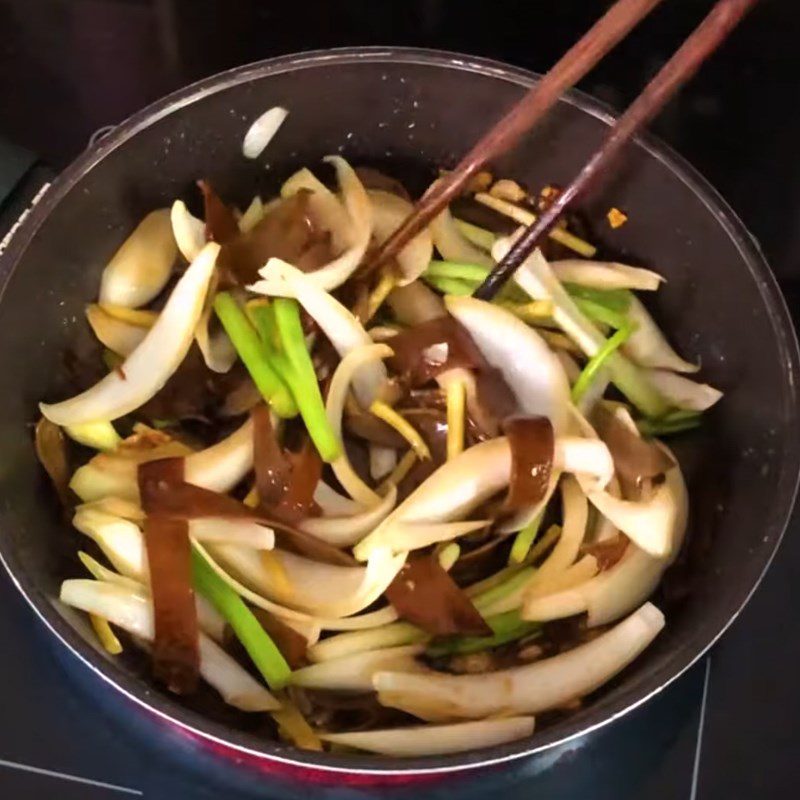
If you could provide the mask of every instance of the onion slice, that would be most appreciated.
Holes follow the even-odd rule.
[[[724,393],[709,385],[696,382],[668,370],[656,369],[646,370],[647,378],[652,384],[672,406],[679,409],[702,412],[707,410],[717,403],[722,397]]]
[[[498,745],[532,736],[534,729],[534,718],[529,716],[518,716],[445,725],[408,726],[399,728],[339,733],[320,734],[321,740],[387,756],[404,757],[441,755],[461,752]]]
[[[308,650],[308,657],[313,663],[341,659],[345,657],[363,652],[428,641],[430,637],[415,626],[405,622],[390,621],[385,624],[368,629],[352,630],[332,636],[316,644]]]
[[[607,492],[594,490],[579,476],[590,502],[621,531],[633,540],[636,544],[655,558],[666,559],[673,555],[676,545],[674,533],[676,527],[680,527],[680,519],[683,512],[682,493],[681,487],[683,483],[679,468],[676,467],[666,473],[665,481],[656,487],[649,498],[638,501],[626,500],[615,497]]]
[[[394,507],[397,499],[397,491],[394,486],[390,486],[384,497],[375,505],[348,516],[332,516],[310,517],[298,522],[298,528],[336,547],[348,547],[352,545],[376,527],[391,511]]]
[[[128,356],[141,344],[148,332],[148,328],[117,318],[110,314],[101,306],[97,304],[91,304],[85,309],[86,318],[95,336],[101,344],[113,352],[123,356]]]
[[[324,661],[294,671],[290,678],[291,684],[305,688],[353,692],[372,692],[372,676],[380,670],[394,670],[402,672],[418,672],[426,669],[414,658],[425,649],[420,644],[403,646],[362,652],[336,659]]]
[[[310,274],[303,273],[291,265],[277,258],[271,258],[260,273],[264,279],[248,287],[251,291],[271,296],[291,297],[296,299],[320,327],[342,358],[356,348],[373,344],[371,339],[361,323],[346,307],[311,279]],[[380,389],[386,380],[386,369],[379,360],[364,370],[354,379],[354,390],[359,403],[366,409],[377,397]]]
[[[227,373],[236,361],[238,355],[230,339],[225,331],[213,316],[213,303],[217,288],[218,280],[216,272],[211,280],[202,311],[194,333],[196,341],[207,367],[211,370],[218,373]]]
[[[149,579],[149,572],[142,533],[140,529],[135,523],[107,513],[89,508],[78,508],[73,518],[73,526],[94,541],[116,570],[125,577],[133,579],[141,583],[147,583]]]
[[[287,109],[279,106],[275,106],[262,113],[249,127],[244,137],[242,145],[242,153],[245,158],[254,159],[260,156],[282,125],[289,113]]]
[[[631,541],[618,562],[588,581],[546,597],[531,597],[526,601],[523,611],[523,618],[540,621],[544,621],[586,612],[589,627],[610,623],[626,614],[650,596],[657,586],[664,572],[679,550],[685,534],[688,511],[688,497],[679,468],[674,468],[666,474],[665,483],[676,508],[670,533],[672,555],[668,558],[656,558]]]
[[[445,260],[491,267],[494,263],[491,257],[484,251],[476,247],[461,234],[448,208],[446,208],[431,221],[430,228],[436,249]]]
[[[364,511],[364,506],[340,494],[333,489],[324,481],[320,480],[315,489],[314,496],[314,500],[320,508],[324,517],[347,517],[359,514]]]
[[[469,297],[448,297],[444,300],[448,310],[467,330],[488,362],[499,370],[516,397],[520,408],[527,414],[549,417],[557,436],[563,432],[566,424],[566,410],[569,399],[569,383],[561,363],[535,330],[501,307]]]
[[[648,269],[638,268],[615,262],[602,262],[577,259],[566,259],[551,262],[550,265],[557,278],[562,282],[572,283],[591,288],[602,290],[624,289],[650,291],[657,290],[665,280],[661,275]]]
[[[234,488],[253,467],[253,421],[249,418],[241,427],[216,444],[186,456],[184,467],[185,482],[223,494]]]
[[[92,580],[74,579],[63,582],[59,599],[65,604],[103,618],[142,639],[152,641],[154,633],[152,602],[147,597],[117,585]],[[201,676],[220,693],[227,703],[244,711],[259,712],[274,710],[280,707],[280,703],[258,682],[221,648],[201,633],[199,639],[200,662],[199,666]]]
[[[119,370],[111,372],[96,385],[77,396],[57,404],[39,404],[44,416],[59,425],[70,425],[99,421],[110,421],[137,409],[157,393],[180,364],[190,347],[219,249],[218,245],[209,242],[181,277],[159,317],[142,342],[126,360]]]
[[[137,308],[147,304],[159,294],[168,282],[177,253],[177,247],[171,226],[169,209],[163,208],[148,213],[114,255],[103,271],[98,302],[129,308]]]
[[[338,365],[330,385],[326,401],[326,411],[328,419],[336,437],[342,439],[342,416],[348,390],[352,381],[354,386],[360,372],[368,368],[373,376],[377,373],[371,367],[377,362],[385,372],[381,359],[392,355],[392,350],[387,344],[369,344],[349,352]],[[343,452],[331,465],[337,479],[354,500],[368,507],[380,504],[380,498],[357,474],[350,463],[345,448]]]
[[[508,440],[504,437],[481,443],[464,451],[458,456],[446,462],[427,479],[370,534],[353,549],[357,559],[366,560],[374,549],[387,546],[393,549],[400,549],[396,541],[403,533],[402,527],[410,523],[423,523],[427,525],[461,519],[480,504],[504,488],[509,482],[511,467],[511,453]]]
[[[399,571],[405,560],[405,553],[392,555],[385,549],[374,551],[366,567],[350,567],[321,563],[278,549],[271,552],[281,573],[280,578],[264,567],[264,563],[256,551],[231,545],[215,545],[209,549],[213,556],[245,584],[275,602],[315,616],[333,618],[350,616],[361,611],[381,596]]]
[[[354,244],[355,232],[347,212],[338,197],[326,186],[307,168],[302,168],[286,180],[281,188],[281,198],[288,198],[302,191],[310,191],[309,205],[315,222],[321,228],[330,232],[333,245],[339,250],[344,250]]]
[[[190,263],[194,261],[200,253],[206,243],[204,222],[191,214],[183,201],[177,199],[173,204],[170,214],[173,236],[182,255]]]
[[[635,296],[631,296],[627,317],[635,326],[634,330],[621,349],[637,364],[647,367],[671,370],[682,373],[696,373],[700,367],[683,359],[675,352],[658,326],[644,306]]]
[[[274,530],[270,528],[253,521],[242,519],[228,519],[210,517],[189,520],[189,535],[201,541],[220,543],[235,544],[258,550],[270,550],[274,547],[275,539]]]
[[[445,463],[430,476],[371,533],[355,546],[354,554],[358,560],[366,560],[374,547],[388,546],[395,552],[426,546],[431,543],[468,532],[457,527],[442,539],[436,527],[462,519],[482,503],[507,486],[510,479],[512,461],[510,444],[506,437],[499,437],[475,445]],[[564,437],[555,441],[553,472],[574,472],[581,475],[586,482],[585,490],[605,486],[613,474],[613,462],[606,446],[598,440]],[[459,522],[458,525],[483,527],[479,522]],[[542,501],[547,501],[549,492]]]
[[[407,200],[393,193],[380,190],[369,190],[368,195],[372,206],[373,222],[373,236],[379,245],[387,240],[413,211],[413,205]],[[407,243],[395,257],[400,271],[399,285],[404,286],[416,280],[429,266],[433,253],[433,239],[429,229],[425,228]]]
[[[309,279],[322,289],[330,291],[342,285],[353,273],[360,264],[369,245],[373,227],[372,218],[372,208],[367,194],[357,175],[347,161],[339,156],[327,156],[324,160],[333,165],[336,170],[344,204],[352,223],[352,245],[344,252],[331,262],[308,274]]]
[[[647,603],[613,628],[589,642],[552,657],[543,659],[528,665],[479,675],[411,674],[392,672],[378,672],[372,680],[381,704],[401,709],[429,721],[442,721],[462,719],[478,719],[499,714],[533,714],[556,708],[588,694],[604,684],[630,663],[649,645],[664,626],[664,615],[652,604]]]
[[[220,442],[194,454],[180,442],[174,441],[153,449],[145,450],[133,457],[117,451],[112,453],[100,453],[75,472],[70,482],[70,487],[85,503],[113,497],[138,504],[139,496],[136,471],[139,464],[151,460],[175,457],[185,457],[184,472],[186,482],[220,493],[226,493],[239,483],[253,467],[253,432],[252,421],[248,419],[242,426]]]

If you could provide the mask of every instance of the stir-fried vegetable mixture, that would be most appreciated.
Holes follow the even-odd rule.
[[[695,428],[721,393],[689,377],[699,368],[675,353],[641,301],[661,287],[663,277],[647,269],[596,260],[596,250],[566,219],[491,304],[469,296],[508,249],[516,225],[529,222],[555,190],[532,196],[515,181],[487,179],[444,212],[379,273],[369,268],[372,254],[413,208],[400,182],[334,156],[330,182],[304,168],[287,179],[275,198],[255,197],[243,213],[199,180],[203,219],[193,216],[183,200],[147,215],[108,263],[87,316],[109,374],[71,398],[41,405],[36,451],[76,529],[90,539],[79,556],[88,574],[63,581],[61,600],[88,614],[100,645],[114,658],[141,646],[151,652],[155,678],[178,695],[196,692],[201,678],[236,710],[272,716],[273,733],[307,749],[352,748],[397,756],[455,752],[531,736],[538,712],[572,709],[644,651],[664,625],[663,614],[647,601],[682,545],[688,502],[679,465],[658,437]],[[286,115],[281,108],[262,119],[245,144],[245,154],[258,155]]]

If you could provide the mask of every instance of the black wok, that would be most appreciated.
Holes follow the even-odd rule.
[[[782,298],[758,248],[729,207],[695,171],[663,145],[646,136],[634,146],[607,190],[584,210],[606,252],[662,271],[669,280],[654,311],[686,357],[702,361],[705,379],[727,392],[703,432],[682,439],[677,450],[689,482],[692,509],[689,544],[655,601],[667,612],[667,628],[640,659],[575,713],[539,730],[532,739],[460,755],[402,760],[302,752],[235,727],[214,706],[201,712],[154,688],[143,670],[127,658],[113,659],[100,650],[84,616],[60,605],[56,599],[61,579],[75,574],[75,540],[61,519],[34,457],[30,423],[36,418],[38,400],[64,397],[62,355],[83,325],[83,305],[95,297],[102,266],[139,219],[151,209],[190,195],[195,179],[208,176],[224,197],[244,203],[258,189],[268,195],[296,167],[315,164],[324,154],[339,152],[358,163],[383,164],[419,192],[438,166],[449,166],[537,77],[494,62],[426,51],[365,49],[318,53],[277,59],[233,70],[179,91],[129,119],[71,165],[46,192],[17,229],[0,261],[0,370],[3,388],[0,404],[0,555],[11,577],[43,623],[88,669],[142,706],[200,736],[265,759],[320,770],[409,775],[469,768],[526,755],[607,723],[659,692],[698,659],[736,617],[775,554],[793,503],[800,464],[797,343]],[[572,92],[526,141],[494,167],[533,186],[567,182],[600,140],[611,116],[595,102]],[[289,119],[257,165],[244,159],[239,146],[251,120],[275,103],[290,108]],[[612,204],[628,211],[630,223],[613,232],[603,220]]]

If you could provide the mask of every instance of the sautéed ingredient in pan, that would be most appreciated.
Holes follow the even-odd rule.
[[[699,368],[677,354],[646,309],[647,296],[662,290],[663,276],[648,269],[599,260],[595,248],[565,220],[491,304],[470,297],[508,247],[516,225],[530,220],[554,190],[532,195],[515,181],[487,177],[420,233],[380,274],[362,274],[361,266],[412,209],[401,182],[332,155],[335,185],[324,184],[309,168],[290,176],[273,198],[255,197],[242,213],[200,180],[206,219],[194,218],[182,201],[147,215],[107,266],[88,316],[109,374],[75,397],[42,405],[37,449],[77,530],[87,537],[79,555],[89,574],[63,581],[61,600],[89,614],[100,643],[112,653],[138,646],[152,652],[155,677],[175,693],[192,693],[201,679],[240,711],[274,716],[276,735],[307,749],[348,748],[398,756],[456,752],[530,736],[538,713],[573,708],[643,652],[664,626],[664,616],[648,599],[682,545],[688,501],[679,464],[659,438],[696,427],[721,394],[693,377]],[[270,117],[267,134],[255,130],[245,150],[254,155],[278,126]]]

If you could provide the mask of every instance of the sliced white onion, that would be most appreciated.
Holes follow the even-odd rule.
[[[170,213],[171,224],[174,238],[181,253],[186,260],[191,263],[195,260],[205,245],[206,241],[204,222],[191,214],[183,201],[177,199],[173,204]]]
[[[578,378],[582,370],[575,358],[563,349],[555,349],[553,352],[559,360],[570,383],[573,384]]]
[[[291,684],[305,688],[355,692],[370,692],[372,688],[372,677],[378,670],[390,670],[404,672],[418,672],[426,669],[415,658],[424,648],[419,645],[407,645],[359,653],[332,660],[323,661],[294,671],[291,677]]]
[[[148,328],[130,323],[108,314],[100,305],[91,304],[86,307],[86,318],[94,334],[100,343],[113,352],[123,356],[128,356],[141,344],[148,332]]]
[[[249,159],[256,159],[267,146],[283,123],[288,114],[288,110],[276,105],[260,115],[250,126],[244,137],[242,145],[242,154]]]
[[[345,355],[333,375],[326,400],[326,414],[336,437],[342,439],[342,417],[346,398],[351,382],[355,388],[359,374],[369,369],[371,375],[376,374],[372,366],[378,363],[385,372],[381,359],[390,356],[393,352],[387,344],[369,344],[352,350]],[[350,462],[344,447],[342,454],[331,465],[337,480],[356,502],[368,507],[380,504],[380,496],[364,483],[355,471]]]
[[[523,615],[526,619],[545,621],[588,611],[588,623],[590,627],[606,624],[622,617],[649,597],[657,586],[663,574],[679,550],[685,534],[688,508],[687,492],[679,469],[672,469],[667,474],[665,480],[677,508],[670,534],[672,555],[668,558],[656,558],[631,542],[617,563],[588,581],[546,597],[529,598],[524,605]]]
[[[238,354],[224,329],[219,325],[212,333],[212,327],[214,323],[213,304],[218,282],[216,272],[212,277],[206,296],[203,309],[194,332],[196,342],[207,367],[216,373],[227,373],[238,358]]]
[[[371,339],[375,342],[385,342],[389,340],[401,331],[396,327],[388,325],[377,325],[372,327],[367,331]]]
[[[516,533],[531,524],[538,516],[544,512],[554,493],[561,476],[560,469],[554,464],[547,489],[542,500],[534,505],[519,510],[508,517],[499,521],[496,526],[496,531],[501,534]]]
[[[640,547],[655,558],[668,559],[674,554],[676,545],[675,529],[682,527],[682,518],[685,513],[685,489],[679,467],[675,467],[666,473],[664,482],[657,486],[649,498],[637,501],[620,499],[604,491],[595,491],[579,476],[590,502],[621,531]]]
[[[314,500],[320,507],[325,517],[349,517],[361,513],[366,509],[362,505],[338,493],[322,480],[320,480],[314,492]]]
[[[491,267],[494,263],[491,257],[484,251],[474,246],[469,240],[464,237],[458,228],[448,208],[445,208],[438,216],[433,219],[430,225],[434,245],[443,259],[457,262]]]
[[[575,437],[562,437],[555,440],[555,448],[554,463],[563,471],[594,479],[594,488],[600,490],[606,487],[614,475],[614,466],[612,457],[608,448],[600,439],[590,439]]]
[[[511,449],[507,437],[500,437],[472,446],[444,464],[427,479],[370,534],[354,547],[354,556],[364,561],[375,546],[387,546],[396,552],[407,549],[410,541],[424,541],[428,544],[437,541],[444,541],[449,529],[437,528],[439,524],[460,520],[485,501],[508,485],[511,471]],[[565,437],[555,441],[554,474],[580,471],[589,486],[605,486],[613,473],[613,462],[604,443],[594,440]],[[410,523],[420,523],[417,529],[410,527]]]
[[[570,392],[567,377],[558,359],[539,335],[517,317],[499,306],[469,297],[446,297],[445,302],[447,309],[467,330],[488,362],[499,370],[514,393],[521,409],[528,414],[549,417],[557,436],[563,432],[566,422],[566,410]]]
[[[416,325],[445,315],[446,311],[441,297],[434,292],[421,281],[416,281],[404,286],[395,288],[387,297],[386,302],[399,322],[404,325]]]
[[[395,542],[396,538],[404,538],[406,534],[397,523],[441,523],[460,519],[507,485],[510,477],[511,463],[510,447],[506,438],[502,437],[481,443],[465,450],[458,456],[446,462],[427,479],[372,532],[354,548],[354,555],[360,560],[366,560],[375,548],[388,547],[395,551],[402,549]]]
[[[526,587],[526,592],[532,591],[537,587],[568,569],[575,562],[586,533],[589,506],[586,497],[577,481],[572,476],[565,476],[561,482],[562,506],[562,532],[557,542],[545,560],[538,568]]]
[[[184,473],[186,482],[220,493],[226,493],[235,487],[253,467],[253,422],[249,418],[241,427],[216,444],[186,456],[184,466]]]
[[[499,714],[533,714],[560,707],[597,689],[635,659],[652,641],[664,626],[664,615],[652,604],[647,603],[613,628],[589,642],[552,657],[541,659],[529,665],[479,675],[411,674],[392,672],[378,672],[372,681],[382,704],[395,707],[429,721],[443,721],[461,719],[478,719]]]
[[[271,258],[260,273],[264,279],[249,287],[251,291],[271,296],[282,296],[295,298],[320,327],[342,358],[356,348],[371,345],[372,341],[360,321],[342,304],[318,285],[306,274],[280,259]],[[355,379],[354,390],[361,406],[367,408],[376,397],[386,378],[386,369],[378,358],[370,367],[365,369]]]
[[[331,262],[308,274],[309,278],[321,288],[330,291],[342,285],[352,274],[362,261],[370,242],[372,231],[372,208],[365,189],[352,167],[341,156],[326,156],[325,161],[334,165],[340,185],[343,200],[352,224],[352,246]]]
[[[516,283],[535,300],[549,300],[553,305],[552,317],[558,325],[578,346],[586,356],[593,357],[605,343],[605,337],[592,322],[586,318],[566,291],[537,247],[531,256],[526,259],[515,275]],[[636,390],[640,402],[654,409],[664,410],[664,401],[657,389],[648,378],[648,372],[629,361],[620,351],[611,354],[604,364],[614,382]],[[493,256],[501,261],[510,248],[513,238],[504,237],[498,241],[493,249]]]
[[[277,560],[283,580],[276,580],[274,574],[266,568],[257,551],[232,545],[217,544],[208,548],[214,557],[247,586],[275,602],[318,617],[337,618],[356,614],[376,600],[393,580],[405,561],[405,553],[393,556],[385,549],[374,551],[366,567],[349,567],[322,563],[280,550],[272,550],[271,557]]]
[[[216,518],[202,518],[189,520],[189,535],[201,541],[208,542],[233,544],[251,548],[257,550],[271,550],[274,546],[274,530],[252,521],[243,519],[232,520]]]
[[[393,448],[370,443],[368,452],[369,454],[369,462],[370,476],[374,481],[378,481],[393,471],[397,464],[397,451]]]
[[[562,515],[563,521],[561,534],[552,550],[527,583],[510,594],[482,609],[484,615],[503,613],[519,607],[526,596],[536,596],[542,587],[546,588],[554,583],[559,589],[562,576],[570,569],[576,559],[585,536],[588,519],[588,502],[577,481],[570,476],[564,476],[561,482],[562,500]]]
[[[154,631],[152,601],[147,597],[137,594],[117,585],[90,580],[66,580],[62,585],[60,598],[63,603],[103,618],[134,635],[148,641],[153,641]],[[201,633],[199,637],[200,663],[200,675],[219,692],[227,703],[244,711],[259,712],[280,709],[280,703],[259,683],[232,658],[209,638]]]
[[[380,610],[343,618],[309,614],[277,603],[251,589],[223,568],[204,546],[195,540],[194,545],[205,558],[215,573],[249,603],[256,607],[261,608],[278,617],[300,632],[319,628],[329,630],[345,630],[350,631],[367,629],[390,623],[397,619],[397,614],[390,606]],[[250,558],[251,565],[248,570],[256,573],[256,582],[263,580],[263,576],[258,576]]]
[[[578,259],[568,259],[550,262],[551,267],[559,281],[602,290],[624,289],[649,291],[656,290],[665,279],[659,274],[650,270],[630,266],[614,262],[601,262]]]
[[[186,271],[176,285],[157,321],[141,343],[125,361],[119,370],[112,371],[97,384],[76,397],[56,404],[40,404],[41,413],[57,425],[70,425],[89,422],[112,420],[135,410],[156,394],[181,363],[191,344],[195,327],[198,321],[219,250],[219,244],[209,243]]]
[[[635,297],[631,297],[628,313],[629,320],[636,325],[634,331],[623,346],[623,350],[633,361],[642,366],[672,370],[676,372],[693,373],[699,371],[699,365],[693,364],[682,359],[673,349],[660,329],[642,303]]]
[[[238,221],[238,228],[241,233],[247,233],[253,229],[263,218],[265,214],[265,206],[259,195],[255,195],[250,203]]]
[[[342,733],[322,733],[319,738],[332,743],[393,757],[406,757],[450,754],[498,745],[532,736],[534,729],[534,718],[519,716],[459,723],[448,725],[427,725]]]
[[[339,252],[355,245],[358,237],[353,223],[338,197],[307,168],[302,168],[286,180],[281,188],[281,198],[288,198],[302,190],[310,192],[309,204],[315,223],[321,228],[330,232],[333,245]]]
[[[142,532],[134,522],[103,512],[83,507],[77,510],[72,521],[75,528],[93,540],[118,572],[122,575],[142,583],[147,583],[149,573]]]
[[[314,662],[324,662],[335,659],[339,660],[358,653],[423,642],[431,637],[410,623],[394,621],[374,628],[344,632],[323,640],[308,650],[308,658]]]
[[[375,528],[393,509],[397,498],[397,492],[396,487],[390,486],[384,497],[376,504],[352,515],[336,517],[326,516],[306,518],[297,524],[300,529],[320,539],[338,547],[349,547]]]
[[[125,576],[107,568],[85,553],[79,553],[82,563],[90,572],[96,580],[115,584],[141,595],[150,597],[150,587],[138,580]],[[201,595],[195,594],[195,601],[200,629],[218,643],[223,641],[227,623],[215,608]],[[144,554],[144,540],[140,537],[139,550]],[[144,560],[143,554],[138,560]]]
[[[525,595],[529,598],[538,598],[550,595],[583,584],[598,574],[599,568],[597,557],[587,554],[566,569],[543,579],[527,587]]]
[[[146,516],[142,508],[137,502],[118,497],[112,495],[93,501],[89,501],[77,506],[75,511],[98,511],[138,523],[143,522]]]
[[[413,205],[405,199],[393,193],[379,190],[369,190],[368,195],[372,204],[373,220],[373,235],[379,245],[385,242],[401,225],[414,209]],[[431,261],[433,253],[433,239],[429,229],[425,228],[405,245],[395,257],[400,271],[399,283],[404,286],[414,281],[426,270]]]
[[[186,482],[221,493],[226,493],[239,483],[253,467],[253,430],[252,421],[248,419],[242,426],[220,442],[201,451],[193,452],[180,442],[172,441],[160,446],[135,452],[124,452],[100,453],[75,472],[70,482],[70,487],[85,503],[113,497],[138,504],[139,496],[137,473],[139,463],[171,457],[185,457],[184,472]]]
[[[710,385],[698,383],[668,370],[654,369],[645,371],[649,380],[671,405],[679,409],[694,411],[705,411],[717,403],[722,398],[723,393]]]
[[[460,537],[491,526],[491,520],[473,520],[437,523],[399,522],[394,523],[392,530],[392,547],[398,550],[414,550],[423,548],[436,543],[452,541]]]
[[[108,422],[96,422],[64,427],[64,430],[71,439],[90,448],[106,452],[112,451],[119,445],[122,440],[112,424]]]
[[[149,212],[117,251],[104,269],[101,280],[99,302],[129,308],[137,308],[148,303],[157,296],[168,282],[177,253],[177,247],[172,231],[169,209],[164,208]]]

